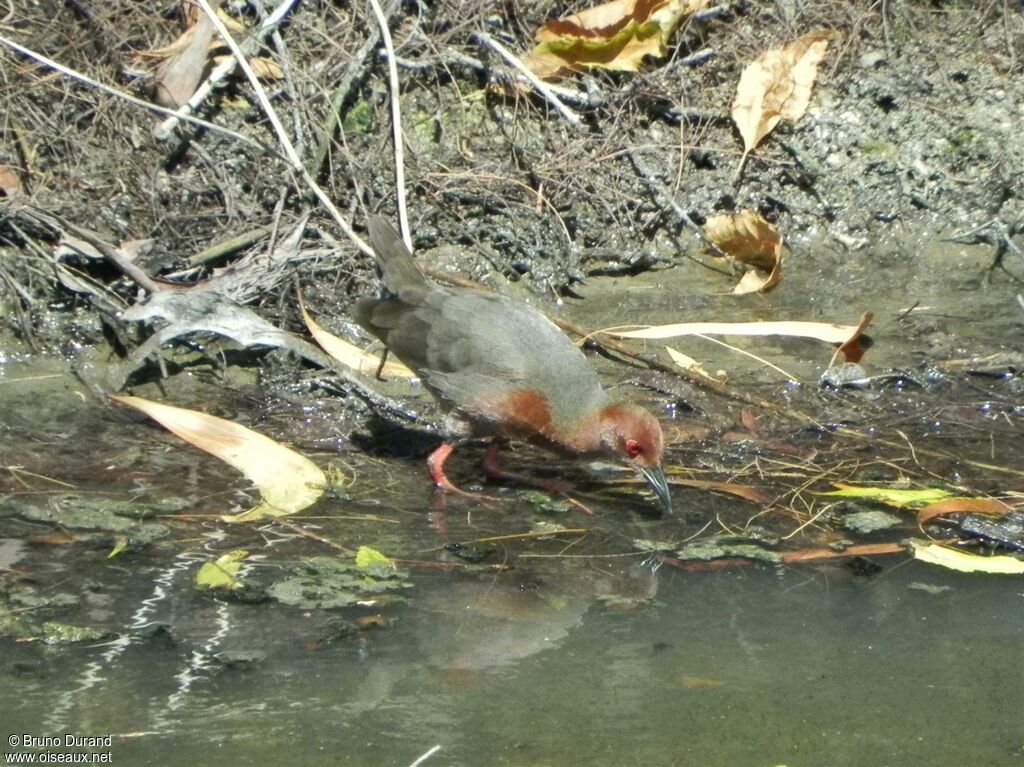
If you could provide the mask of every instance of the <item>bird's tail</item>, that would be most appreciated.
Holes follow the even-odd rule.
[[[403,292],[427,287],[427,281],[416,264],[411,253],[393,227],[382,216],[372,216],[368,223],[369,238],[381,270],[384,284],[390,292],[400,296]]]

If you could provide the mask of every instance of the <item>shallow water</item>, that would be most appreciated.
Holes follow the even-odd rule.
[[[111,736],[111,764],[407,765],[437,744],[429,765],[637,765],[895,767],[1019,764],[1024,756],[1024,582],[1018,577],[956,574],[897,555],[873,557],[881,572],[859,575],[846,561],[780,566],[759,563],[689,570],[656,565],[635,541],[679,542],[712,529],[742,530],[754,522],[788,533],[809,520],[797,506],[765,513],[744,500],[676,487],[677,517],[659,519],[650,501],[628,488],[609,491],[616,475],[595,474],[521,451],[509,462],[561,474],[596,513],[542,510],[515,488],[486,487],[503,502],[453,498],[441,509],[432,497],[417,455],[366,454],[316,406],[219,400],[228,384],[197,380],[174,391],[176,402],[226,414],[285,440],[344,478],[345,491],[288,521],[308,533],[275,524],[226,526],[217,516],[252,504],[250,489],[233,471],[151,426],[104,406],[57,360],[3,366],[0,461],[6,467],[0,502],[0,584],[20,599],[14,613],[102,629],[105,638],[59,646],[0,638],[0,716],[10,736]],[[800,388],[719,350],[709,352],[708,368],[729,367],[734,382],[756,382],[775,402],[813,409],[824,421],[854,424],[879,441],[843,446],[799,424],[772,422],[779,445],[680,441],[671,448],[676,475],[761,481],[784,491],[821,472],[816,489],[867,469],[889,480],[907,476],[989,492],[1021,489],[1023,404],[1019,376],[955,377],[928,389],[894,385],[821,396],[812,385],[832,351],[807,341],[736,342],[773,359],[811,383]],[[947,266],[878,280],[877,269],[897,269],[881,252],[844,261],[834,249],[816,262],[798,262],[769,297],[710,295],[730,285],[691,269],[593,283],[573,317],[591,325],[617,322],[786,318],[855,322],[862,310],[878,312],[869,373],[958,357],[1020,351],[1021,323],[1012,310],[1012,286],[978,290],[984,249],[959,250],[955,258],[932,241],[923,257]],[[196,590],[193,579],[201,564],[238,547],[254,552],[245,572],[253,577],[277,573],[312,555],[346,558],[309,533],[351,550],[363,544],[420,564],[402,565],[411,588],[343,611],[229,601]],[[152,506],[167,535],[111,558],[117,534],[60,528],[26,518],[26,509],[79,511],[114,503]],[[451,541],[485,549],[487,569],[470,569],[441,549]],[[586,531],[550,539],[518,538],[540,519]],[[452,461],[456,481],[473,483],[480,451],[466,448]],[[821,547],[837,535],[809,522],[791,547]],[[717,421],[713,412],[681,413],[681,426]],[[910,517],[884,541],[921,535]],[[819,290],[826,273],[843,289]]]
[[[956,575],[910,562],[870,581],[851,576],[842,567],[687,574],[658,572],[656,601],[626,612],[593,604],[556,582],[520,591],[526,570],[483,579],[443,575],[418,578],[415,605],[395,611],[391,628],[325,644],[319,618],[285,610],[177,599],[195,646],[208,653],[233,646],[264,650],[266,659],[246,670],[197,666],[188,648],[158,637],[126,647],[79,647],[59,654],[36,646],[3,646],[5,722],[12,733],[114,735],[114,764],[213,764],[406,765],[435,744],[442,746],[430,764],[574,765],[1010,765],[1022,758],[1024,595],[1018,580]],[[189,590],[185,571],[171,589]]]

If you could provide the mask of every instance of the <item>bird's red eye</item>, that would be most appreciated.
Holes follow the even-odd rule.
[[[636,458],[643,450],[639,442],[633,439],[628,439],[625,443],[625,448],[626,452],[630,458]]]

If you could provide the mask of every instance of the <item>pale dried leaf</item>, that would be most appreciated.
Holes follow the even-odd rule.
[[[140,58],[164,60],[179,54],[188,48],[194,36],[193,28],[191,25],[172,43],[164,47],[142,51],[136,51],[132,54]]]
[[[163,107],[177,108],[188,101],[198,86],[208,62],[207,57],[214,35],[214,28],[210,18],[203,14],[192,27],[188,29],[175,45],[180,46],[179,50],[160,64],[154,78],[154,100]]]
[[[327,354],[340,363],[364,375],[374,375],[380,367],[380,358],[330,333],[314,321],[300,301],[300,308],[304,321],[312,336]],[[416,374],[402,363],[389,361],[381,368],[381,376],[387,378],[415,378]]]
[[[247,30],[245,26],[235,18],[229,14],[222,8],[217,8],[216,12],[218,17],[227,29],[233,36],[245,34]]]
[[[636,16],[638,0],[612,0],[609,2],[590,7],[555,20],[546,22],[535,34],[535,42],[548,42],[569,37],[609,38]]]
[[[862,359],[868,347],[867,338],[865,334],[867,329],[873,321],[873,312],[865,312],[854,330],[848,338],[840,344],[828,366],[830,369],[841,355],[846,362],[856,363]]]
[[[649,327],[626,331],[604,330],[607,334],[622,338],[646,339],[653,340],[692,335],[732,335],[802,337],[815,339],[828,343],[844,343],[859,326],[803,321],[776,321],[772,322],[749,322],[727,323],[703,322],[677,323]]]
[[[835,34],[830,29],[807,34],[784,47],[768,50],[743,70],[732,109],[732,115],[744,142],[744,159],[777,124],[782,119],[797,121],[807,109],[818,67],[825,54],[829,39]]]
[[[707,372],[697,360],[671,347],[667,346],[665,348],[674,364],[683,369],[695,373],[699,375],[718,380],[715,376]]]
[[[252,57],[247,61],[257,77],[264,80],[275,81],[283,79],[284,75],[283,69],[273,59],[266,57]]]
[[[265,57],[251,57],[247,61],[250,66],[259,79],[274,81],[283,79],[284,75],[283,69],[272,59]],[[224,61],[232,57],[231,54],[223,54],[212,57],[212,64],[219,65]]]
[[[132,396],[111,396],[113,400],[138,409],[184,440],[224,461],[242,473],[260,490],[264,503],[242,514],[222,517],[226,522],[249,521],[271,516],[285,516],[307,508],[319,499],[327,486],[326,476],[312,461],[267,437],[237,424],[204,413],[162,404]]]
[[[122,363],[111,374],[111,389],[120,389],[129,375],[151,355],[157,352],[161,346],[177,338],[197,333],[213,333],[227,337],[244,347],[265,346],[284,348],[323,367],[332,367],[332,361],[319,347],[271,324],[252,310],[214,291],[193,289],[186,291],[161,291],[151,295],[144,303],[135,304],[120,315],[126,322],[145,322],[156,323],[158,329]]]
[[[781,258],[775,265],[770,272],[766,274],[762,271],[755,268],[748,269],[733,290],[733,295],[742,295],[770,290],[781,280]]]
[[[207,16],[198,6],[192,6],[191,11],[186,14],[187,27],[177,39],[169,45],[160,48],[143,51],[137,51],[133,54],[141,58],[160,59],[166,59],[182,52],[188,47],[192,40],[195,26],[198,20]],[[232,35],[242,35],[246,32],[246,28],[222,9],[217,9],[217,16]],[[216,34],[210,41],[209,48],[213,49],[223,46],[225,42]]]
[[[104,259],[102,252],[96,247],[90,243],[80,238],[74,236],[64,231],[61,231],[59,240],[54,249],[54,255],[55,259],[60,260],[75,256],[100,261]]]

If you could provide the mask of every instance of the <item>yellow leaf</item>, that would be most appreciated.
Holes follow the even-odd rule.
[[[1024,561],[1010,556],[981,556],[967,553],[939,545],[917,540],[910,540],[911,548],[914,558],[927,563],[938,565],[961,572],[980,572],[992,574],[1024,574]]]
[[[878,486],[854,486],[841,483],[836,483],[837,490],[817,494],[824,496],[855,498],[864,498],[899,508],[910,506],[927,505],[939,502],[951,498],[953,494],[940,488],[919,488],[915,489],[889,488]]]
[[[744,264],[749,269],[734,290],[736,294],[765,291],[776,285],[781,280],[782,252],[782,236],[775,227],[754,210],[744,210],[737,214],[722,214],[709,217],[705,224],[705,232],[713,244],[726,255]]]
[[[127,549],[128,545],[128,539],[122,536],[118,536],[116,539],[115,544],[111,551],[107,554],[107,559],[113,559],[117,557]]]
[[[113,400],[140,410],[183,439],[234,467],[256,485],[265,502],[243,514],[223,516],[223,520],[233,522],[258,520],[268,516],[284,516],[303,510],[317,501],[323,493],[327,483],[325,475],[312,461],[267,437],[237,424],[203,413],[158,403],[132,396],[111,396]]]
[[[645,57],[662,58],[667,54],[667,43],[685,18],[706,6],[709,0],[613,0],[547,23],[536,32],[535,39],[538,44],[524,59],[526,66],[541,78],[549,78],[589,68],[602,68],[619,71],[637,71]]]
[[[243,584],[237,578],[242,562],[249,556],[249,552],[245,550],[234,550],[223,555],[214,561],[204,563],[196,574],[195,581],[197,586],[212,589],[226,589],[233,590],[238,588]]]
[[[374,375],[380,366],[380,358],[326,331],[313,320],[301,303],[300,297],[300,309],[305,323],[312,336],[328,355],[345,366],[365,375]],[[388,378],[415,378],[416,374],[402,363],[395,361],[386,363],[381,370],[381,376]]]
[[[806,35],[784,47],[767,50],[743,70],[732,107],[732,115],[744,142],[744,151],[740,163],[740,169],[747,156],[778,123],[782,119],[796,121],[803,115],[809,105],[811,93],[818,67],[825,54],[829,40],[835,33],[831,30],[823,30]]]

